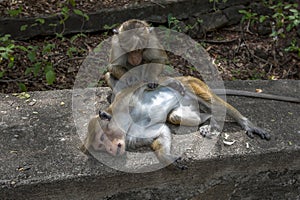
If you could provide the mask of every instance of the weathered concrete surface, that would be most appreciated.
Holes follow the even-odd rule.
[[[69,18],[62,25],[60,22],[62,17],[58,15],[52,16],[38,16],[35,18],[8,18],[0,19],[0,34],[9,34],[16,39],[26,39],[41,35],[55,35],[55,33],[61,33],[66,34],[82,32],[93,32],[103,30],[105,30],[105,25],[111,26],[133,18],[144,19],[150,22],[163,23],[167,22],[168,16],[170,14],[178,19],[185,19],[194,16],[198,16],[199,19],[204,18],[203,26],[205,26],[204,30],[209,30],[223,26],[233,24],[240,21],[241,16],[237,11],[252,2],[256,2],[257,1],[243,0],[229,0],[224,3],[221,0],[220,3],[211,3],[207,0],[155,0],[155,3],[150,1],[146,3],[130,5],[123,8],[103,9],[93,13],[86,13],[90,16],[88,22],[81,16],[76,15],[70,12]],[[216,15],[210,14],[211,19],[207,20],[207,14],[213,12],[220,9]],[[44,19],[45,23],[37,23],[37,19]],[[27,25],[26,30],[21,30],[21,26]]]
[[[71,110],[72,98],[71,90],[39,92],[31,93],[30,102],[11,95],[1,94],[0,109],[1,116],[0,129],[0,199],[145,199],[288,199],[300,199],[300,105],[296,104],[257,99],[228,97],[229,101],[248,117],[260,126],[270,130],[272,137],[271,141],[264,141],[257,138],[251,139],[234,123],[229,122],[223,131],[229,134],[230,139],[235,139],[236,143],[231,146],[226,146],[222,143],[224,132],[219,138],[213,149],[206,158],[201,158],[196,154],[198,147],[189,153],[186,163],[189,169],[183,171],[166,168],[154,172],[135,174],[120,172],[112,169],[84,155],[77,149],[81,142],[75,128]],[[300,97],[300,81],[291,81],[237,81],[225,83],[228,88],[244,89],[254,91],[257,87],[269,93]],[[97,100],[104,108],[105,104],[105,94],[109,91],[105,88],[97,93]],[[198,137],[204,142],[209,140]],[[37,100],[35,104],[31,103],[33,99]]]

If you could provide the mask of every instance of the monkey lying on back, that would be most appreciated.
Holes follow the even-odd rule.
[[[249,119],[244,116],[237,110],[210,91],[210,89],[201,80],[191,77],[177,77],[174,79],[170,78],[160,79],[158,88],[153,89],[149,89],[148,84],[144,83],[136,84],[120,91],[108,109],[100,114],[101,118],[97,117],[91,120],[89,127],[89,131],[82,147],[82,151],[86,152],[92,149],[97,150],[97,147],[102,146],[110,149],[109,153],[113,155],[121,155],[125,150],[124,144],[126,144],[126,149],[133,149],[142,146],[148,146],[152,148],[160,162],[168,164],[172,163],[178,159],[171,154],[171,132],[165,122],[167,121],[173,124],[179,124],[187,126],[197,126],[212,117],[208,114],[201,115],[198,106],[199,102],[210,109],[213,104],[227,109],[227,113],[244,129],[249,137],[253,138],[253,133],[267,140],[271,139],[269,133],[253,124]],[[91,124],[93,121],[99,123],[100,130]],[[104,141],[107,136],[109,138],[109,148]],[[178,165],[177,161],[173,164]],[[180,92],[184,90],[184,93]]]

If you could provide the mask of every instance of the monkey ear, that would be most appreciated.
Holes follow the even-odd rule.
[[[105,120],[110,121],[112,117],[110,117],[112,116],[104,111],[99,111],[99,116],[101,120]]]
[[[117,29],[113,29],[113,33],[115,34],[119,34],[119,31]]]

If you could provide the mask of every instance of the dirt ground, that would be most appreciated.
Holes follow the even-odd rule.
[[[204,37],[200,38],[195,38],[207,51],[213,59],[223,79],[223,80],[248,79],[300,79],[300,58],[296,52],[286,52],[285,49],[290,43],[292,38],[300,38],[296,30],[289,32],[286,37],[276,40],[268,35],[258,34],[254,26],[247,30],[247,23],[221,29],[206,33]],[[102,41],[112,35],[112,31],[87,34],[74,40],[72,35],[65,36],[64,38],[52,37],[41,37],[35,38],[25,41],[15,41],[15,45],[30,46],[38,46],[36,56],[46,61],[52,65],[56,74],[56,79],[53,85],[48,85],[43,75],[34,76],[32,73],[25,73],[27,68],[33,64],[26,54],[20,50],[15,50],[14,55],[15,59],[14,66],[9,68],[5,60],[0,61],[0,71],[5,70],[4,76],[0,79],[0,92],[5,93],[11,93],[20,91],[20,83],[24,84],[28,91],[41,90],[64,89],[69,89],[73,87],[74,80],[84,58]],[[5,0],[0,3],[0,16],[9,16],[8,10],[17,8],[22,4],[22,13],[18,16],[38,16],[44,14],[51,14],[60,12],[62,6],[65,1],[51,0],[42,0],[36,5],[36,1],[28,0],[11,1]],[[84,11],[93,11],[98,8],[117,6],[122,6],[142,2],[129,0],[117,1],[100,1],[91,0],[87,1],[76,1],[76,7]],[[198,73],[194,68],[188,67],[188,63],[180,57],[169,54],[171,63],[177,71],[184,75],[191,75],[199,77]],[[46,44],[55,44],[54,48],[46,54],[42,52],[42,47]],[[70,54],[70,46],[77,48]],[[105,86],[104,82],[100,81],[99,86]]]
[[[21,6],[23,11],[17,16],[22,17],[26,16],[24,17],[40,16],[60,13],[62,9],[68,2],[73,2],[69,0],[39,0],[38,2],[35,0],[4,0],[0,2],[0,16],[9,16],[9,10],[17,9]],[[96,0],[76,0],[74,7],[84,12],[93,12],[105,8],[120,7],[124,7],[144,2],[151,2],[151,0],[100,0],[102,1]]]

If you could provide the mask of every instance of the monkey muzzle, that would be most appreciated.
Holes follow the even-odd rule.
[[[125,144],[124,140],[116,139],[111,142],[111,145],[107,146],[107,149],[106,147],[107,152],[113,156],[120,156],[124,154],[125,152]]]
[[[137,66],[141,64],[142,63],[143,55],[143,51],[139,49],[139,50],[132,51],[128,53],[128,63],[133,66]]]

